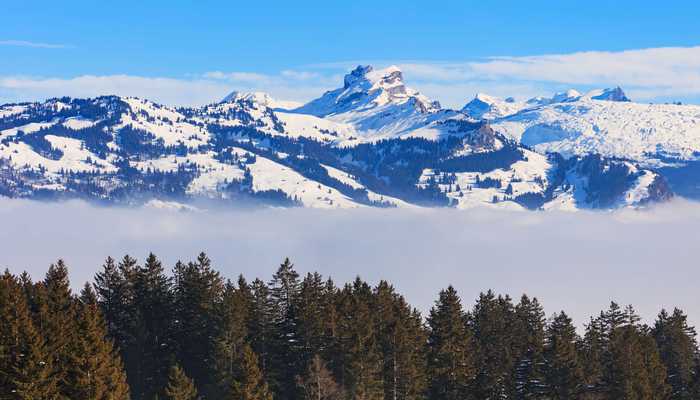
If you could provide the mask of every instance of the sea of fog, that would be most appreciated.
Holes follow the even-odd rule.
[[[517,298],[524,292],[541,300],[548,315],[564,308],[580,326],[614,300],[623,305],[632,304],[649,323],[661,308],[681,307],[689,314],[691,323],[700,323],[700,204],[678,201],[640,211],[555,213],[482,210],[385,210],[371,209],[331,211],[304,209],[230,210],[191,212],[145,209],[101,208],[78,202],[52,204],[4,199],[0,201],[0,268],[16,273],[27,270],[36,278],[41,278],[49,264],[62,257],[69,264],[73,286],[77,288],[92,278],[108,254],[118,259],[127,253],[141,260],[152,251],[170,268],[178,260],[188,261],[204,250],[225,277],[235,278],[241,273],[249,279],[259,277],[268,280],[284,257],[290,257],[301,274],[316,270],[342,284],[358,275],[373,283],[386,278],[414,305],[423,311],[430,309],[440,289],[453,284],[469,308],[480,292],[489,289]]]

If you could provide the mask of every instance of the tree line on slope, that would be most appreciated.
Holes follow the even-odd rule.
[[[204,253],[191,263],[178,262],[168,275],[160,261],[151,253],[142,265],[127,255],[117,262],[109,257],[93,282],[76,295],[71,292],[67,267],[62,261],[50,266],[44,279],[34,283],[26,272],[16,277],[7,270],[0,278],[0,399],[143,400],[233,399],[238,400],[448,400],[479,399],[563,399],[604,400],[622,399],[684,400],[700,398],[698,349],[694,331],[681,310],[661,311],[652,326],[643,325],[632,307],[622,308],[615,303],[588,322],[583,335],[579,336],[571,319],[562,311],[547,319],[538,300],[524,295],[518,301],[489,291],[480,295],[471,309],[466,309],[453,286],[441,291],[426,319],[384,280],[374,287],[359,278],[342,286],[313,272],[301,277],[287,259],[268,282],[240,278],[235,282],[224,280]]]

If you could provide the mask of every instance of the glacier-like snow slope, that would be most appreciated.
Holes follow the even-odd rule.
[[[582,99],[571,103],[559,103],[522,111],[514,115],[494,120],[492,124],[495,129],[541,152],[557,152],[569,155],[577,155],[594,153],[652,163],[661,161],[662,157],[673,157],[685,160],[695,159],[700,148],[700,107],[694,106],[627,103],[587,99]]]
[[[620,87],[610,89],[598,90],[582,95],[574,91],[556,95],[552,99],[538,98],[523,102],[507,101],[484,95],[479,95],[464,107],[463,111],[474,118],[488,119],[494,129],[542,153],[555,152],[567,155],[597,154],[634,160],[652,166],[659,166],[668,158],[683,160],[695,160],[700,152],[700,106],[668,104],[645,104],[631,102]]]

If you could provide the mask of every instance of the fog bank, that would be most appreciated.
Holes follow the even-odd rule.
[[[8,268],[15,274],[27,269],[36,279],[42,277],[49,264],[62,257],[71,269],[71,280],[76,288],[92,278],[108,254],[118,259],[128,253],[141,261],[152,251],[170,268],[178,260],[189,261],[205,250],[215,265],[226,277],[234,278],[241,273],[250,279],[258,277],[268,280],[282,259],[288,255],[301,273],[317,270],[341,284],[359,275],[370,282],[387,279],[414,305],[424,311],[430,308],[440,289],[450,284],[456,287],[466,305],[470,307],[480,292],[490,288],[517,298],[524,292],[541,300],[548,314],[564,308],[580,325],[614,300],[622,304],[633,304],[648,322],[662,308],[682,307],[690,316],[691,323],[700,323],[699,271],[697,257],[700,204],[677,201],[645,211],[557,213],[492,211],[488,210],[347,210],[333,211],[302,209],[239,211],[214,211],[195,213],[145,209],[100,208],[77,202],[50,204],[4,199],[0,201],[0,268]]]

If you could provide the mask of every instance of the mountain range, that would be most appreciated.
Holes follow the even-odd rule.
[[[607,209],[642,206],[677,196],[700,198],[700,106],[669,104],[644,104],[632,102],[620,87],[583,93],[572,90],[552,96],[519,101],[479,94],[460,110],[446,108],[406,85],[398,67],[377,70],[369,66],[359,66],[346,75],[340,86],[303,105],[277,100],[264,93],[233,93],[219,102],[199,107],[171,107],[140,98],[111,96],[86,99],[56,98],[41,102],[0,105],[0,196],[46,200],[79,199],[106,204],[186,208],[203,203],[243,206],[300,206],[326,208],[371,207],[443,207],[470,208],[480,206],[514,209]]]

